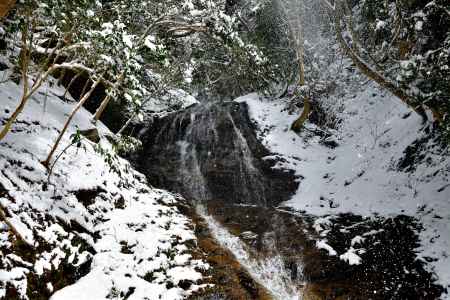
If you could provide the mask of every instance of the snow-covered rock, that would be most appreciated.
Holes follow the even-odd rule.
[[[96,148],[101,147],[105,153],[111,151],[111,146],[103,136],[112,134],[101,122],[97,125],[102,141],[97,145],[86,139],[79,145],[68,146],[72,143],[71,137],[77,130],[91,127],[92,116],[83,108],[75,117],[54,156],[53,161],[59,156],[50,176],[40,161],[44,160],[74,104],[61,101],[57,96],[65,91],[45,86],[32,97],[10,132],[0,143],[0,203],[7,213],[7,219],[30,246],[32,255],[19,251],[15,237],[4,223],[0,221],[0,298],[5,297],[13,287],[23,299],[27,299],[27,287],[33,292],[45,291],[52,300],[66,299],[110,299],[118,296],[130,299],[181,299],[202,287],[201,282],[201,270],[208,267],[204,262],[193,259],[184,243],[195,240],[195,235],[189,225],[190,220],[179,212],[176,206],[178,198],[168,192],[151,188],[147,185],[145,177],[136,171],[123,159],[114,156],[110,166]],[[20,100],[21,88],[10,81],[0,85],[0,122],[4,123]],[[73,274],[63,280],[51,275],[65,268],[71,268]],[[193,283],[186,289],[177,286],[183,279]],[[28,277],[45,283],[29,282]],[[42,286],[42,290],[33,290],[38,286]],[[61,271],[62,276],[68,275]]]

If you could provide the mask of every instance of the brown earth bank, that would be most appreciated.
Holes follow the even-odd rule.
[[[204,283],[211,284],[211,286],[196,293],[189,298],[191,300],[211,300],[215,299],[244,300],[258,299],[267,300],[271,300],[272,298],[269,292],[263,286],[256,282],[244,268],[239,263],[231,252],[221,246],[213,237],[204,219],[197,214],[193,206],[188,205],[178,206],[180,210],[192,220],[192,224],[197,240],[197,245],[191,248],[192,254],[195,259],[202,259],[211,266],[204,274],[205,278]]]
[[[424,263],[418,260],[414,251],[418,246],[418,238],[415,230],[420,230],[420,226],[411,218],[406,216],[397,216],[393,218],[368,218],[352,215],[343,215],[335,216],[326,236],[320,236],[313,228],[313,217],[292,212],[285,208],[280,209],[238,205],[228,205],[218,202],[208,202],[208,213],[233,234],[240,237],[249,247],[255,257],[263,257],[280,254],[291,278],[303,292],[303,299],[437,299],[445,290],[434,282],[433,275],[424,270]],[[375,234],[365,236],[365,241],[354,248],[363,248],[366,253],[361,253],[362,263],[358,265],[350,265],[338,257],[351,247],[351,238],[368,232],[379,232]],[[339,254],[332,256],[326,250],[316,248],[316,241],[327,238],[327,242]]]
[[[2,18],[8,14],[8,13],[12,8],[15,4],[16,0],[3,0],[1,1],[0,2],[0,18]]]

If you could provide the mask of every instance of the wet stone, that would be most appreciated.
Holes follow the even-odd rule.
[[[143,142],[142,151],[133,157],[134,165],[146,175],[152,185],[181,193],[188,199],[203,201],[217,200],[232,203],[256,204],[260,206],[272,206],[288,199],[297,189],[298,183],[292,171],[272,169],[278,160],[263,160],[262,158],[271,154],[257,139],[254,126],[249,117],[246,104],[233,102],[218,102],[197,105],[180,112],[174,113],[162,118],[154,120],[140,137]]]

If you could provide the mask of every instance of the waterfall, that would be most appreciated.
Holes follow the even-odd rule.
[[[274,206],[289,199],[298,186],[294,173],[273,168],[278,162],[263,158],[271,154],[258,140],[247,110],[246,103],[226,102],[211,102],[200,104],[155,120],[142,135],[143,151],[134,161],[153,185],[171,190],[179,193],[199,207],[199,214],[205,218],[213,235],[222,246],[229,249],[253,278],[263,286],[277,299],[299,299],[298,278],[291,279],[291,271],[286,268],[281,254],[274,251],[268,255],[260,255],[237,237],[232,235],[201,207],[228,207],[238,204],[264,208]],[[266,237],[265,242],[270,243],[270,237]]]
[[[288,199],[297,187],[293,173],[286,172],[273,168],[276,162],[261,159],[271,153],[258,141],[247,112],[247,106],[243,103],[229,102],[212,102],[200,104],[155,120],[143,134],[143,151],[136,160],[139,170],[146,174],[153,185],[180,193],[186,198],[193,201],[217,201],[228,204],[236,203],[257,205],[265,207],[275,205]]]
[[[176,142],[176,144],[179,148],[181,165],[180,172],[179,176],[182,184],[188,189],[189,189],[193,198],[197,201],[203,201],[208,198],[208,192],[206,186],[206,182],[204,177],[201,171],[199,163],[197,157],[197,153],[194,146],[185,140],[181,140]]]

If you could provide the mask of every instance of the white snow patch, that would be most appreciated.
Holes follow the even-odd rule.
[[[65,93],[62,88],[45,85],[32,97],[7,136],[0,143],[0,184],[8,191],[8,196],[0,196],[0,202],[8,211],[10,221],[30,245],[36,245],[41,239],[51,248],[48,252],[37,253],[36,262],[32,263],[12,253],[5,255],[0,251],[0,263],[7,267],[0,271],[0,297],[5,295],[7,283],[15,286],[22,297],[26,298],[27,274],[33,272],[40,274],[58,268],[63,261],[76,267],[91,260],[91,270],[75,283],[52,294],[51,300],[90,299],[106,299],[131,292],[129,299],[182,299],[202,287],[200,270],[210,267],[202,261],[192,260],[184,243],[195,239],[195,235],[188,225],[190,220],[183,216],[174,205],[178,200],[169,192],[149,188],[144,176],[136,171],[123,159],[117,158],[114,163],[120,173],[113,172],[105,161],[94,149],[94,145],[85,139],[82,143],[83,149],[71,147],[63,154],[54,168],[49,182],[47,171],[40,162],[44,160],[64,123],[75,102],[63,102],[57,96]],[[11,82],[1,83],[0,94],[0,124],[10,115],[20,100],[21,87]],[[57,151],[55,157],[71,142],[70,137],[78,128],[83,129],[91,127],[92,115],[83,108],[74,118]],[[74,192],[81,191],[99,191],[91,203],[81,203]],[[112,134],[101,122],[96,125],[102,138],[100,145],[105,149],[112,149],[104,137]],[[4,249],[11,247],[11,233],[0,229],[0,246]],[[75,241],[80,239],[95,249],[95,254],[81,248]],[[183,280],[194,282],[186,291],[176,284]],[[76,222],[83,232],[72,229],[68,232],[62,224],[68,225]],[[146,275],[153,273],[155,280],[145,280]],[[51,293],[54,285],[47,281],[46,286]],[[0,221],[0,228],[6,228],[5,224]],[[104,23],[104,29],[108,30],[110,26]]]
[[[361,257],[356,254],[356,250],[354,248],[350,248],[348,251],[343,254],[339,256],[341,260],[343,260],[347,262],[351,265],[357,265],[361,264],[362,260]]]
[[[310,133],[316,130],[323,130],[311,124],[307,124],[299,136],[289,129],[297,115],[286,112],[286,100],[281,99],[270,101],[253,94],[238,98],[234,101],[247,103],[251,119],[257,123],[259,137],[263,143],[273,154],[285,158],[274,167],[294,170],[301,179],[297,193],[283,205],[317,216],[335,215],[341,213],[352,213],[364,216],[379,215],[389,217],[402,214],[418,218],[425,230],[419,232],[421,247],[417,249],[420,260],[429,257],[436,259],[426,264],[430,272],[436,273],[439,283],[450,289],[450,217],[450,187],[448,179],[450,160],[448,156],[442,156],[437,153],[426,153],[433,163],[421,162],[413,172],[396,171],[396,165],[404,155],[403,151],[416,140],[424,135],[421,119],[413,113],[398,99],[381,91],[369,82],[364,86],[346,89],[344,97],[333,95],[321,100],[329,111],[334,111],[343,121],[336,130],[328,130],[339,146],[334,149],[324,146],[318,136]],[[320,218],[314,225],[316,231],[324,233],[326,221]]]
[[[320,240],[316,241],[316,247],[319,249],[323,249],[327,251],[330,256],[336,256],[337,254],[337,252],[328,244],[326,240]]]

